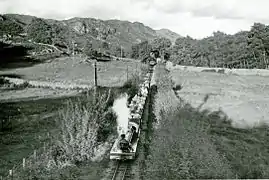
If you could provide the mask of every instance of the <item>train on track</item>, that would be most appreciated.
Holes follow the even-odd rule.
[[[139,89],[138,93],[134,96],[130,104],[129,105],[130,112],[129,117],[126,117],[126,120],[128,120],[128,128],[127,132],[124,132],[125,136],[125,138],[129,143],[131,147],[131,150],[127,152],[123,151],[120,147],[119,144],[121,140],[121,136],[118,137],[115,141],[111,149],[110,154],[110,159],[113,160],[130,160],[135,159],[139,140],[142,122],[142,118],[144,107],[146,103],[146,100],[150,90],[150,88],[152,81],[152,76],[154,68],[155,64],[157,63],[151,63],[149,66],[149,70],[145,77],[144,76],[144,81],[143,83],[139,85]]]

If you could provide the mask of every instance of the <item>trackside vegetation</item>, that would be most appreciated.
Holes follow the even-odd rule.
[[[222,111],[212,112],[208,110],[201,110],[198,108],[194,108],[176,95],[172,89],[174,85],[171,79],[168,71],[166,71],[164,65],[160,65],[156,68],[158,92],[155,98],[154,111],[156,118],[156,122],[150,146],[150,154],[146,159],[147,168],[145,171],[145,179],[197,179],[220,178],[269,178],[268,171],[266,167],[268,154],[268,147],[267,143],[268,137],[268,127],[264,125],[262,126],[249,129],[239,129],[231,126],[231,120]]]

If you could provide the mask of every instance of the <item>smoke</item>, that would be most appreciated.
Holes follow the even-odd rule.
[[[117,119],[117,123],[118,127],[117,126],[118,133],[119,135],[123,133],[125,134],[127,132],[128,128],[128,119],[130,111],[128,107],[127,106],[127,102],[128,96],[127,94],[123,94],[121,97],[115,100],[112,108],[116,113],[118,117]]]

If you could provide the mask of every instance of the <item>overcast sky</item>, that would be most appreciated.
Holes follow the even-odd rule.
[[[73,17],[91,17],[103,19],[116,19],[134,21],[138,21],[155,29],[166,28],[184,36],[188,35],[195,38],[202,38],[211,35],[213,31],[219,30],[231,34],[235,33],[241,30],[249,30],[251,25],[255,22],[259,22],[267,24],[269,23],[269,9],[268,11],[269,0],[184,0],[0,0],[0,13],[15,13],[32,15],[40,17],[58,19],[67,19]]]

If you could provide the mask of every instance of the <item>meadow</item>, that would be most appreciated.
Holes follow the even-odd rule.
[[[268,77],[258,76],[230,75],[215,73],[172,70],[171,73],[173,79],[176,84],[180,84],[183,88],[178,93],[181,98],[187,103],[191,104],[195,109],[202,104],[201,110],[206,109],[213,111],[222,110],[227,116],[233,120],[232,123],[234,127],[251,127],[265,123],[269,123],[268,115],[269,116],[268,106],[269,98],[267,91],[269,81]],[[206,102],[203,102],[206,96],[208,96]]]
[[[86,58],[82,57],[74,56],[76,57],[63,57],[51,60],[45,63],[38,64],[34,66],[21,68],[12,69],[4,70],[0,71],[0,75],[9,74],[15,74],[20,76],[24,79],[28,80],[49,82],[53,83],[72,84],[85,85],[94,86],[94,69],[92,61],[86,62]],[[113,87],[118,86],[122,86],[125,81],[130,78],[132,74],[139,73],[140,69],[140,65],[139,61],[124,60],[124,61],[97,62],[97,67],[98,85],[103,86]]]
[[[73,96],[77,94],[82,90],[89,89],[94,86],[94,68],[91,63],[85,62],[85,58],[79,57],[64,57],[60,58],[54,59],[49,62],[38,64],[34,66],[12,69],[0,70],[0,77],[17,77],[31,83],[31,87],[7,89],[0,89],[0,99],[3,101],[15,101],[36,99],[43,98],[54,98],[64,96]],[[128,60],[121,61],[97,62],[97,80],[98,86],[105,87],[120,87],[129,79],[135,74],[139,75],[141,72],[141,67],[143,66],[140,62]]]

